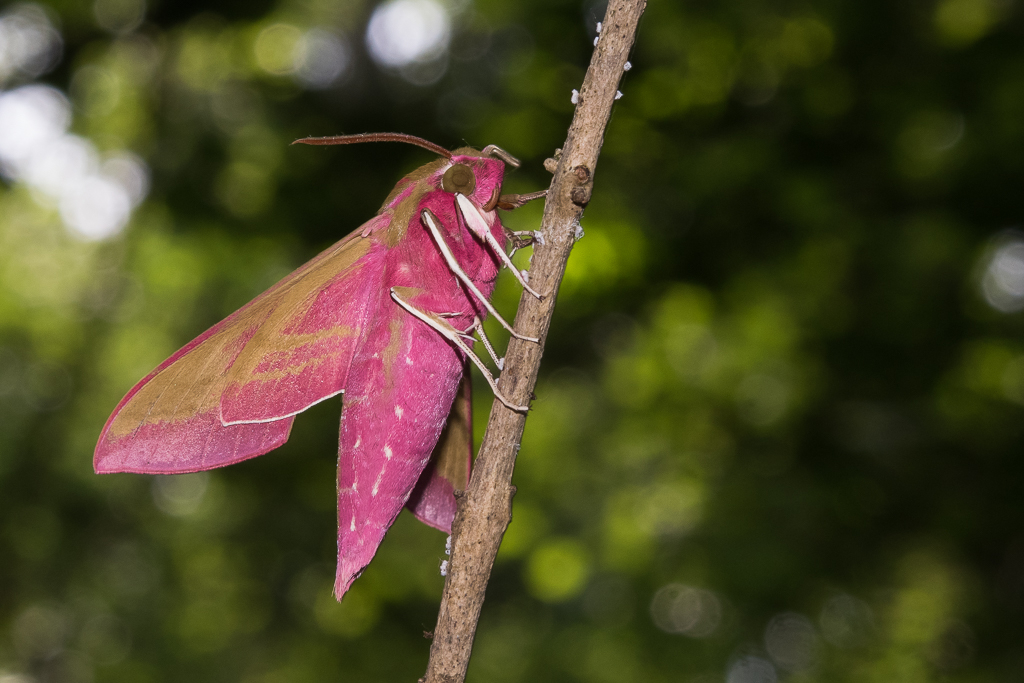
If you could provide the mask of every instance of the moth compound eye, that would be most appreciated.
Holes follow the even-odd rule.
[[[468,196],[474,191],[476,182],[475,177],[471,169],[467,166],[463,164],[455,164],[446,171],[442,179],[442,189],[451,193],[458,193]]]

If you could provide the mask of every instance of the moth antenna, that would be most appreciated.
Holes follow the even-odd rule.
[[[519,160],[508,152],[496,145],[488,145],[482,150],[482,154],[500,159],[513,168],[519,168],[521,164]]]
[[[402,142],[422,147],[448,159],[452,159],[452,152],[432,142],[416,136],[400,133],[366,133],[359,134],[319,137],[309,137],[296,140],[291,144],[326,145],[338,145],[371,142]]]

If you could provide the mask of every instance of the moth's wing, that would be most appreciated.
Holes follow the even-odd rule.
[[[381,291],[381,304],[353,361],[344,398],[339,439],[338,504],[338,565],[334,593],[339,599],[370,562],[391,525],[403,509],[426,468],[440,438],[465,375],[465,356],[433,329],[400,307],[388,296],[389,286]],[[397,286],[398,294],[415,302],[409,288]],[[401,274],[402,263],[387,272]]]
[[[359,238],[386,227],[391,218],[383,214],[340,241],[181,349],[135,386],[118,405],[105,426],[95,450],[94,465],[96,472],[174,473],[200,471],[237,462],[272,450],[287,440],[294,414],[343,390],[352,355],[365,323],[367,294],[381,287],[383,248],[377,241]]]
[[[406,505],[421,522],[450,534],[457,507],[454,491],[466,489],[469,482],[472,454],[471,380],[467,361],[462,380],[446,424],[429,463],[420,478]]]

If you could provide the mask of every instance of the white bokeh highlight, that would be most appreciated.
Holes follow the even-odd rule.
[[[397,70],[407,80],[422,85],[438,80],[443,73],[452,34],[452,21],[447,9],[435,0],[390,0],[380,4],[374,11],[367,26],[366,43],[369,53],[376,63],[386,68]],[[423,69],[426,65],[434,65],[439,68]]]
[[[992,249],[989,250],[980,283],[983,297],[990,306],[1003,313],[1013,313],[1024,309],[1024,236],[1011,231],[997,239]]]
[[[664,586],[655,593],[650,608],[652,620],[657,627],[666,632],[696,638],[704,638],[713,634],[721,623],[722,613],[721,601],[712,591],[677,583],[672,583]]]
[[[0,86],[11,80],[35,78],[51,70],[58,62],[61,56],[63,44],[60,34],[52,24],[44,10],[35,4],[17,4],[0,13]]]
[[[330,87],[341,79],[348,72],[351,62],[351,49],[348,44],[342,37],[322,29],[314,28],[304,33],[297,43],[293,55],[295,78],[304,86],[311,89],[322,89]]]
[[[90,141],[67,132],[71,121],[71,106],[64,94],[50,86],[34,84],[0,93],[0,175],[28,186],[42,205],[57,209],[69,232],[84,240],[101,240],[119,233],[128,223],[132,211],[144,198],[148,190],[148,170],[143,162],[131,154],[120,152],[102,158]]]

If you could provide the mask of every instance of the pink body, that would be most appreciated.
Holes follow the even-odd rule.
[[[467,226],[452,194],[441,189],[441,176],[454,163],[471,167],[477,183],[468,199],[481,208],[500,192],[504,163],[467,149],[422,167],[402,180],[377,216],[179,351],[130,391],[108,420],[95,451],[96,472],[182,473],[211,469],[265,453],[286,442],[294,415],[315,403],[344,391],[339,449],[338,564],[335,592],[339,599],[372,558],[387,530],[407,501],[421,521],[449,532],[455,511],[454,489],[465,487],[433,465],[424,472],[450,414],[466,368],[464,355],[441,335],[397,305],[389,296],[392,288],[420,311],[440,315],[456,329],[467,330],[486,310],[464,290],[422,222],[420,211],[428,208],[437,218],[456,260],[485,296],[491,296],[500,261]],[[481,212],[500,245],[507,241],[495,209]]]

